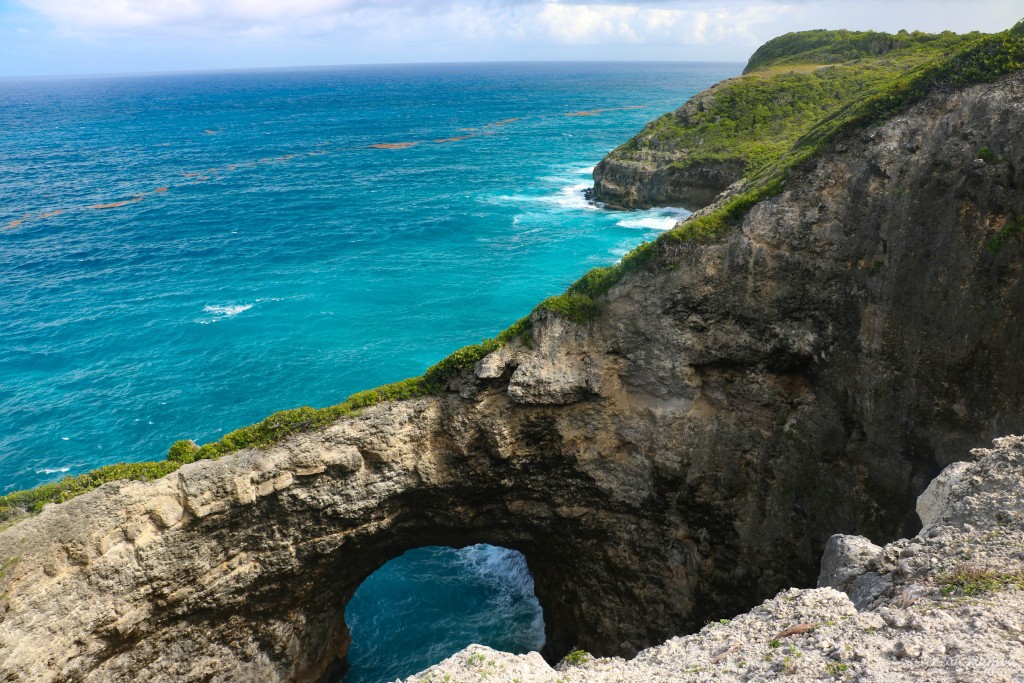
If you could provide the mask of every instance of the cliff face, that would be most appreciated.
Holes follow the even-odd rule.
[[[1024,430],[1024,359],[1018,350],[1024,331],[1020,216],[1024,214],[1024,74],[933,98],[880,126],[844,139],[828,154],[795,171],[782,194],[755,206],[729,235],[714,243],[663,241],[647,268],[630,274],[601,299],[597,319],[579,325],[544,310],[535,314],[531,342],[512,341],[452,384],[449,395],[377,406],[316,433],[295,436],[271,448],[188,465],[154,483],[111,483],[0,532],[0,660],[5,680],[315,680],[347,651],[344,605],[363,579],[387,560],[412,547],[486,542],[521,550],[529,563],[546,617],[549,655],[557,658],[575,644],[598,655],[625,655],[716,618],[730,616],[792,583],[812,584],[824,544],[836,532],[861,533],[878,540],[915,530],[914,499],[942,467],[995,436]]]
[[[820,132],[852,114],[885,108],[911,89],[927,90],[939,83],[969,82],[968,73],[975,77],[1020,69],[1019,30],[984,37],[979,34],[884,33],[839,31],[804,31],[780,36],[761,46],[751,57],[741,76],[724,81],[692,98],[680,108],[648,123],[641,132],[606,156],[595,168],[592,198],[612,208],[644,208],[661,205],[676,205],[695,210],[713,202],[718,194],[737,181],[771,175],[774,165],[791,152],[810,145]]]
[[[697,634],[675,638],[639,653],[632,661],[576,655],[551,668],[535,653],[517,656],[474,645],[405,682],[420,683],[443,680],[514,683],[647,683],[654,681],[721,682],[783,679],[787,681],[853,680],[882,682],[921,680],[936,683],[983,681],[1015,682],[1024,680],[1024,511],[1024,437],[997,438],[992,449],[976,449],[969,454],[976,462],[956,462],[941,473],[918,500],[917,510],[925,526],[917,536],[880,547],[861,537],[838,535],[828,540],[818,589],[788,589],[745,614],[709,624]]]
[[[673,128],[693,126],[703,113],[714,109],[717,96],[731,81],[725,81],[694,97],[677,110],[648,125],[631,143],[614,151],[595,166],[593,198],[611,208],[620,209],[649,208],[655,206],[677,206],[695,210],[711,204],[717,195],[742,178],[747,165],[745,159],[738,155],[713,161],[692,159],[694,151],[681,144],[673,133]]]

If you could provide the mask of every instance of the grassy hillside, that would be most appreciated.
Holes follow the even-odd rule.
[[[893,49],[865,64],[867,57],[842,66],[846,78],[855,79],[862,87],[858,96],[849,96],[826,111],[815,100],[820,85],[796,77],[809,74],[822,79],[821,68],[793,69],[802,54],[848,54],[820,43],[821,33],[839,33],[844,45],[848,36],[867,36],[848,32],[814,32],[784,36],[765,45],[759,52],[773,45],[774,57],[765,59],[746,76],[715,86],[720,91],[740,82],[743,88],[704,121],[706,135],[721,142],[730,138],[750,146],[760,142],[753,129],[769,141],[760,143],[773,151],[762,154],[748,172],[745,187],[711,212],[690,220],[633,250],[615,265],[591,270],[564,293],[540,303],[538,307],[583,324],[600,313],[600,296],[631,271],[645,267],[670,242],[697,239],[714,239],[726,233],[755,203],[780,192],[792,168],[825,149],[839,134],[880,122],[937,91],[991,81],[1024,68],[1024,26],[1023,22],[1001,34],[958,36],[948,34],[915,41],[913,33],[909,46]],[[242,449],[267,447],[294,433],[315,430],[378,403],[444,392],[449,380],[516,337],[528,340],[530,321],[524,318],[496,337],[458,350],[427,370],[423,376],[355,394],[342,403],[321,409],[305,407],[275,413],[260,423],[234,431],[218,441],[201,446],[183,440],[172,445],[165,461],[115,464],[33,489],[0,496],[0,524],[40,510],[46,503],[63,501],[110,481],[121,479],[148,480],[162,476],[198,459],[214,459]],[[758,103],[769,109],[776,102],[786,111],[817,112],[808,119],[791,114],[787,119],[801,123],[782,137],[760,118]],[[806,44],[792,37],[810,35]],[[837,102],[843,95],[832,88]],[[689,129],[680,136],[694,135]]]
[[[684,106],[649,123],[642,132],[614,151],[611,158],[653,158],[680,173],[692,167],[718,162],[738,165],[746,176],[758,173],[775,161],[820,121],[853,103],[874,96],[898,78],[926,64],[942,60],[980,38],[981,34],[895,34],[842,31],[811,31],[784,35],[765,44],[753,54],[742,76],[725,81],[692,99]]]
[[[948,31],[941,34],[929,34],[917,31],[910,33],[903,31],[893,34],[870,31],[860,32],[841,30],[814,30],[787,34],[771,40],[763,45],[750,57],[744,73],[766,68],[797,64],[836,64],[881,57],[897,57],[916,52],[932,55],[936,50],[946,49],[964,38],[978,37],[977,33],[962,37]]]

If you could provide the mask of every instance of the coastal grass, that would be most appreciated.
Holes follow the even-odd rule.
[[[953,568],[950,572],[937,577],[937,582],[944,596],[957,596],[974,597],[1011,586],[1024,590],[1024,571],[1002,571],[994,569],[975,563],[963,563]]]
[[[1008,32],[986,35],[924,37],[910,34],[910,57],[898,61],[899,46],[882,53],[888,60],[884,79],[863,72],[857,97],[839,104],[838,93],[844,87],[853,87],[850,72],[828,73],[842,65],[810,69],[787,68],[809,61],[815,65],[863,50],[873,51],[872,42],[847,32],[814,32],[802,42],[789,36],[760,56],[753,57],[741,91],[716,113],[721,125],[700,127],[711,139],[704,158],[709,160],[727,144],[738,143],[751,163],[743,189],[717,205],[629,252],[615,265],[592,269],[569,287],[566,293],[545,299],[535,310],[547,310],[579,324],[589,322],[599,314],[599,298],[629,273],[649,266],[670,243],[712,240],[721,237],[756,204],[783,191],[791,170],[820,152],[843,133],[882,121],[934,92],[993,80],[1024,67],[1024,25],[1023,21]],[[302,407],[275,413],[258,423],[232,431],[216,441],[201,446],[186,440],[173,443],[165,460],[114,464],[27,490],[0,496],[0,526],[40,511],[45,504],[63,502],[113,480],[149,481],[167,475],[187,463],[216,458],[247,448],[267,448],[290,435],[320,429],[377,404],[443,393],[451,380],[489,354],[517,338],[529,344],[531,325],[529,315],[494,337],[459,349],[426,370],[424,375],[353,394],[341,403],[323,408]],[[998,235],[999,245],[1024,231],[1024,219],[1015,222]],[[827,50],[826,34],[837,34],[845,47]],[[799,100],[820,98],[830,103],[828,116],[819,102]],[[691,131],[676,136],[678,144],[686,144]],[[809,76],[823,79],[817,83],[792,80]],[[802,128],[784,125],[797,119],[806,123]],[[849,69],[872,69],[855,61]],[[728,116],[736,116],[737,125],[729,125]],[[783,135],[773,129],[780,127],[788,129]],[[754,105],[749,114],[742,111],[748,105]],[[772,113],[777,103],[782,113]]]
[[[745,176],[759,173],[782,156],[819,121],[846,106],[874,95],[898,76],[920,65],[936,61],[982,34],[961,36],[948,32],[942,34],[833,31],[808,31],[784,35],[765,44],[752,56],[742,76],[725,81],[698,95],[676,112],[668,113],[648,124],[643,131],[613,153],[626,156],[642,150],[669,151],[680,158],[667,167],[679,173],[716,164],[741,169]]]
[[[719,238],[741,219],[752,206],[783,191],[787,180],[793,170],[830,147],[843,134],[882,122],[936,92],[951,91],[971,85],[990,82],[1024,68],[1024,24],[1024,20],[1011,29],[997,34],[941,34],[933,41],[920,34],[909,57],[903,61],[885,60],[885,78],[874,85],[871,93],[864,93],[823,116],[821,110],[815,110],[808,124],[782,153],[773,152],[761,159],[748,170],[740,190],[714,207],[699,214],[630,252],[618,264],[589,271],[569,288],[569,292],[579,292],[595,299],[619,282],[625,275],[650,263],[660,249],[671,243]],[[1006,241],[1024,233],[1024,218],[1007,224],[988,246],[996,253]],[[723,132],[714,144],[741,144],[749,136],[756,136],[758,127],[754,125],[741,134],[742,140],[732,140]],[[717,116],[726,117],[745,100],[737,96],[737,104],[717,112]],[[757,68],[774,68],[778,63],[762,60]],[[811,31],[816,41],[824,34],[849,32]],[[794,51],[801,44],[784,35]],[[796,54],[787,54],[784,60],[804,58]],[[637,137],[627,144],[637,144]],[[696,139],[696,132],[687,132]]]
[[[661,116],[609,156],[628,159],[639,154],[671,155],[677,159],[666,167],[679,175],[691,170],[725,168],[741,174],[744,180],[769,180],[801,157],[801,152],[815,153],[821,140],[831,138],[838,130],[882,120],[936,90],[989,81],[1020,68],[1023,23],[998,34],[934,34],[901,32],[897,34],[822,30],[793,33],[771,40],[756,51],[740,77],[726,80],[695,97],[678,110]]]
[[[749,60],[744,72],[789,66],[797,66],[809,63],[822,64],[833,64],[908,52],[931,52],[935,47],[955,41],[960,37],[949,31],[939,34],[931,34],[918,31],[910,32],[904,30],[894,34],[870,31],[828,30],[811,30],[786,34],[770,40],[756,50]]]

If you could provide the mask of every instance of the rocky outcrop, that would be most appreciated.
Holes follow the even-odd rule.
[[[918,500],[918,513],[926,525],[918,535],[879,548],[863,537],[835,536],[827,545],[817,590],[788,589],[737,618],[711,623],[695,635],[675,638],[643,651],[632,659],[594,658],[579,651],[553,668],[536,654],[517,656],[474,645],[405,682],[488,680],[494,683],[641,683],[688,681],[824,680],[966,682],[998,681],[1007,683],[1024,681],[1024,492],[1024,437],[997,438],[994,449],[971,451],[977,462],[949,465]],[[856,585],[867,583],[883,584],[886,588],[865,604],[857,605]]]
[[[876,542],[917,531],[914,501],[940,469],[996,435],[1024,431],[1024,393],[1022,244],[1011,228],[1023,213],[1024,75],[934,98],[876,128],[853,135],[791,176],[785,193],[756,205],[728,236],[714,243],[662,241],[648,266],[627,276],[600,300],[597,318],[579,325],[543,309],[535,313],[530,343],[516,340],[452,383],[448,395],[375,406],[318,432],[291,437],[271,448],[195,463],[152,483],[111,483],[0,532],[0,670],[9,681],[314,680],[342,659],[348,644],[343,607],[363,578],[409,547],[487,542],[520,550],[527,559],[546,618],[548,656],[555,659],[577,645],[597,655],[626,655],[715,619],[734,615],[788,585],[812,585],[826,541],[835,533],[864,534]],[[828,591],[823,599],[853,608]]]
[[[644,209],[661,206],[673,206],[695,211],[712,203],[718,195],[743,177],[745,165],[741,159],[711,162],[693,162],[685,159],[683,154],[669,151],[661,152],[650,149],[628,153],[612,152],[596,165],[593,173],[594,185],[590,198],[608,208],[621,210]]]
[[[691,125],[696,116],[714,107],[715,99],[721,89],[727,88],[730,81],[725,81],[693,97],[677,110],[649,123],[633,140],[611,152],[594,167],[592,199],[614,209],[643,209],[658,206],[676,206],[696,210],[711,204],[720,193],[743,177],[747,161],[741,156],[711,161],[700,157],[700,150],[681,147],[673,130]]]

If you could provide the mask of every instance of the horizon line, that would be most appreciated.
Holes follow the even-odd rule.
[[[243,67],[218,67],[191,69],[151,71],[139,71],[18,75],[0,75],[0,82],[42,80],[64,80],[106,78],[113,78],[240,73],[306,71],[319,71],[381,67],[425,67],[482,65],[549,64],[720,64],[745,64],[747,60],[653,60],[649,59],[627,60],[574,59],[570,60],[551,60],[547,59],[529,60],[514,60],[393,62],[343,63],[339,64]]]

